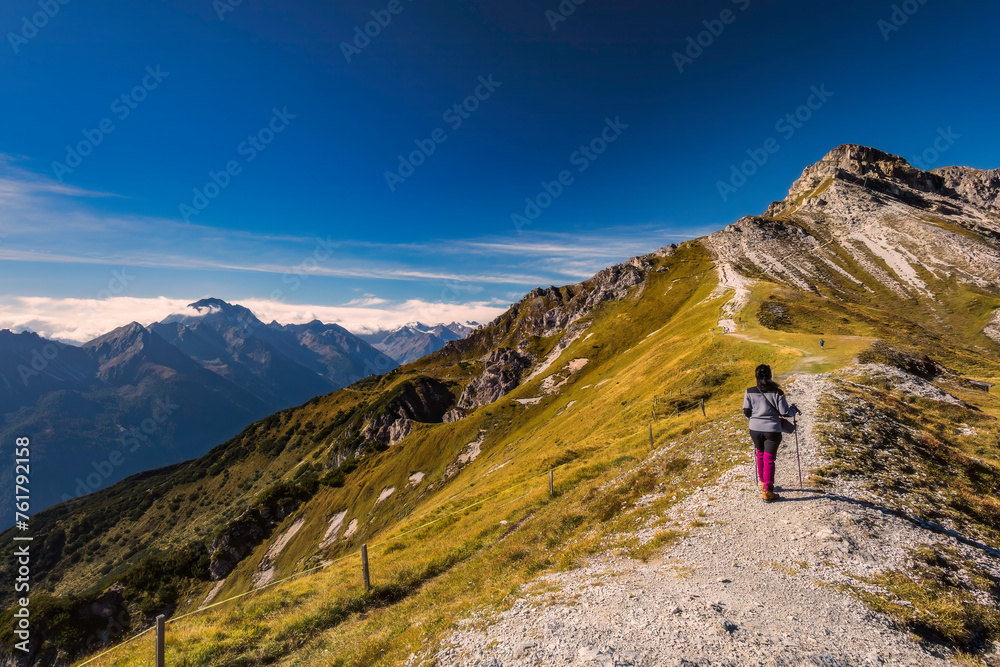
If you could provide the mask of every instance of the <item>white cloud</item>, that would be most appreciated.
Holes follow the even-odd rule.
[[[363,332],[394,328],[410,322],[418,321],[430,324],[471,321],[487,323],[505,311],[506,307],[493,302],[453,303],[428,301],[413,299],[380,307],[295,305],[255,299],[246,299],[238,302],[251,310],[265,322],[276,320],[283,323],[304,323],[316,319],[328,323],[336,323],[353,332]]]
[[[31,330],[45,337],[76,343],[82,343],[134,321],[149,325],[175,314],[196,314],[186,306],[196,299],[116,297],[101,300],[93,299],[34,297],[0,297],[0,327],[16,331]],[[374,331],[394,328],[409,322],[420,321],[431,324],[470,321],[489,322],[505,310],[507,305],[494,301],[463,303],[433,302],[414,299],[394,303],[378,298],[355,300],[340,306],[293,304],[253,298],[231,301],[247,307],[263,322],[277,321],[284,324],[303,323],[317,319],[326,323],[336,323],[354,332]]]

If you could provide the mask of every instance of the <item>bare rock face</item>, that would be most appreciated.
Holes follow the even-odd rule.
[[[424,377],[412,382],[408,382],[403,385],[399,394],[381,411],[368,416],[368,420],[361,433],[367,445],[373,445],[377,448],[394,445],[403,440],[412,431],[412,422],[436,423],[442,421],[442,417],[454,402],[454,397],[446,385],[432,378]]]
[[[996,309],[993,313],[989,324],[984,328],[983,333],[996,342],[1000,344],[1000,309]]]
[[[841,298],[866,298],[883,288],[902,299],[933,299],[938,281],[965,283],[992,293],[1000,293],[1000,215],[992,206],[1000,195],[1000,178],[996,172],[953,167],[929,173],[915,168],[902,158],[864,146],[840,145],[819,162],[806,168],[783,201],[772,203],[763,217],[749,216],[702,240],[716,259],[721,283],[733,282],[733,272],[750,279],[769,279],[814,292],[829,291]]]
[[[298,507],[300,500],[293,499],[277,505],[265,503],[249,507],[226,527],[220,535],[213,540],[209,548],[211,562],[209,567],[211,579],[217,581],[226,577],[236,565],[270,534],[273,528]]]
[[[601,303],[610,300],[620,300],[628,293],[629,289],[643,282],[645,278],[645,272],[650,268],[650,263],[642,258],[633,258],[630,262],[616,265],[603,270],[595,276],[597,283],[596,288],[592,291],[583,304],[583,311],[588,312]]]
[[[412,430],[413,422],[432,423],[442,422],[455,402],[454,395],[447,385],[433,378],[423,377],[401,383],[389,400],[366,413],[345,430],[333,447],[333,454],[330,460],[331,465],[335,467],[351,456],[359,457],[370,449],[381,451],[402,441]]]
[[[967,201],[978,207],[996,210],[1000,209],[1000,169],[982,170],[959,166],[952,166],[932,170],[933,173],[942,177],[946,186]]]
[[[458,408],[468,409],[492,403],[519,385],[522,374],[533,364],[533,358],[510,348],[501,348],[490,353],[486,361],[486,367],[482,374],[472,380],[463,392],[458,402]]]
[[[938,194],[945,193],[948,189],[942,176],[915,168],[902,158],[873,148],[851,144],[844,144],[832,150],[818,162],[806,168],[801,176],[793,184],[784,200],[772,203],[764,214],[768,217],[775,217],[793,212],[805,198],[820,195],[825,181],[832,179],[861,185],[865,188],[897,197],[907,197],[911,206],[928,207],[925,201],[918,193],[925,192]]]

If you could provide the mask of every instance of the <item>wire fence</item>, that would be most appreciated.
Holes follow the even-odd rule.
[[[543,473],[528,477],[521,481],[511,485],[496,493],[449,512],[439,517],[393,535],[373,544],[365,544],[357,551],[353,551],[314,567],[297,572],[286,577],[207,605],[181,615],[167,619],[162,615],[156,618],[156,624],[145,629],[126,640],[82,662],[76,664],[76,667],[83,667],[121,649],[157,629],[156,666],[162,667],[163,659],[165,626],[199,614],[293,580],[308,574],[320,571],[359,555],[363,551],[363,567],[367,573],[367,549],[373,549],[397,540],[496,499],[513,490],[524,487],[541,479],[547,481],[550,498],[555,496],[554,475],[555,471],[580,462],[575,460],[555,466]],[[498,509],[524,498],[532,493],[530,492],[495,506]],[[654,447],[652,424],[649,424],[650,449]],[[699,403],[704,412],[704,399]],[[602,449],[610,449],[610,445]]]
[[[308,574],[317,572],[360,555],[364,551],[363,566],[367,573],[367,550],[382,546],[491,501],[515,489],[523,487],[539,479],[548,480],[550,496],[555,496],[553,472],[580,461],[574,460],[555,466],[543,473],[531,476],[500,491],[431,520],[370,545],[364,543],[358,551],[353,551],[314,567],[299,571],[283,578],[204,606],[181,615],[167,619],[162,615],[156,618],[156,623],[118,644],[75,665],[84,667],[134,642],[158,628],[165,628],[166,624],[174,623],[296,579]],[[653,396],[652,422],[663,418],[676,417],[693,410],[701,409],[703,416],[707,416],[704,398],[672,401],[672,410],[666,410],[658,415],[657,402],[667,399],[663,395]],[[164,630],[160,630],[157,637],[156,667],[162,667]],[[497,506],[498,509],[530,495],[531,491]],[[681,399],[693,386],[689,385],[677,391],[677,399]],[[649,423],[650,450],[654,449],[653,424]]]

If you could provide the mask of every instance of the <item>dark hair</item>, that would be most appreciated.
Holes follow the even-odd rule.
[[[755,370],[755,375],[757,387],[762,393],[776,393],[781,391],[779,386],[772,379],[772,372],[770,366],[765,364],[760,364]]]

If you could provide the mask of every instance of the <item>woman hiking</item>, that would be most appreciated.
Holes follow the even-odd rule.
[[[749,420],[750,435],[754,443],[757,474],[762,490],[762,499],[768,502],[780,500],[780,496],[774,492],[775,461],[777,451],[782,439],[782,417],[791,417],[799,410],[794,406],[789,406],[782,390],[773,380],[771,368],[765,364],[761,364],[755,369],[756,386],[748,388],[745,393],[743,412]]]

